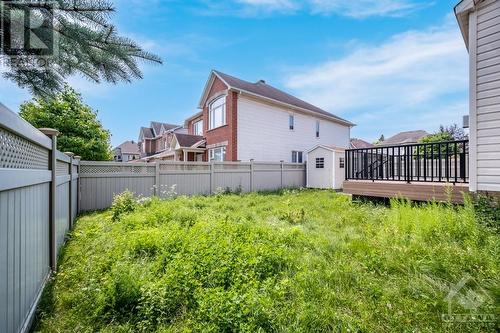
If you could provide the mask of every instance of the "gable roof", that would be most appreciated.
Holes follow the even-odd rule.
[[[356,138],[352,138],[350,141],[350,147],[354,149],[359,149],[370,148],[375,147],[375,145],[364,140]]]
[[[402,145],[407,144],[416,143],[421,139],[429,135],[429,133],[423,130],[414,130],[416,131],[411,131],[401,132],[393,136],[378,144],[377,146],[398,145]]]
[[[354,126],[354,124],[344,119],[332,114],[313,105],[267,84],[265,81],[261,80],[255,83],[248,82],[216,70],[213,70],[207,84],[199,106],[201,108],[203,107],[203,103],[214,76],[218,77],[222,81],[227,85],[229,89],[237,90],[237,91],[283,104],[330,118],[338,122],[348,126]]]
[[[180,147],[191,147],[205,140],[203,136],[192,135],[188,134],[175,133],[175,137]]]
[[[141,126],[139,139],[140,141],[142,137],[148,139],[150,139],[154,137],[153,129],[152,128],[142,127]]]
[[[166,131],[179,127],[181,126],[179,125],[177,125],[159,122],[153,121],[152,120],[150,126],[153,131],[154,135],[156,136],[160,135],[162,127]]]
[[[115,148],[116,149],[120,149],[122,154],[138,154],[140,153],[138,143],[133,141],[126,141],[124,142]]]

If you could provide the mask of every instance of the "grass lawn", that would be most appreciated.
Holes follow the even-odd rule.
[[[444,323],[440,315],[448,313],[448,303],[445,299],[451,287],[469,274],[471,278],[450,303],[455,313],[468,313],[467,307],[477,307],[476,312],[498,315],[500,299],[500,236],[480,225],[471,206],[457,207],[434,204],[415,206],[405,203],[393,203],[390,207],[351,202],[350,197],[326,191],[286,191],[274,194],[220,195],[209,197],[179,198],[167,201],[151,200],[113,222],[111,210],[81,217],[61,254],[59,271],[44,293],[37,317],[36,329],[45,332],[337,332],[494,332],[497,325]]]

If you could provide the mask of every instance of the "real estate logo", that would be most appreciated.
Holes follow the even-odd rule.
[[[459,282],[454,285],[452,285],[445,299],[448,304],[448,313],[442,315],[442,320],[445,322],[488,322],[495,323],[496,319],[494,313],[484,313],[490,307],[488,306],[493,304],[493,300],[489,294],[470,275],[466,274]]]
[[[56,55],[58,50],[57,36],[54,32],[54,12],[57,8],[57,3],[54,1],[33,1],[20,0],[16,1],[0,1],[1,37],[0,44],[3,58],[7,57],[11,62],[14,61],[28,62],[32,65],[42,66],[47,64],[47,60]]]

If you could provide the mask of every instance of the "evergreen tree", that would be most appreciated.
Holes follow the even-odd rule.
[[[111,159],[110,146],[110,135],[109,131],[105,130],[100,122],[97,118],[97,113],[88,106],[83,103],[81,96],[68,86],[65,86],[62,92],[57,94],[54,98],[48,99],[38,98],[28,102],[23,103],[20,108],[20,116],[37,128],[52,128],[57,129],[60,133],[57,139],[57,147],[61,152],[70,151],[80,156],[85,160],[89,160],[98,161]]]
[[[12,62],[8,62],[8,69],[3,75],[7,78],[28,89],[35,95],[43,97],[52,97],[63,89],[65,78],[71,75],[79,74],[97,83],[104,81],[114,83],[122,81],[129,82],[143,77],[138,65],[139,60],[156,63],[161,63],[161,59],[157,56],[142,50],[134,41],[118,35],[115,27],[108,21],[114,10],[112,4],[103,0],[56,0],[57,5],[54,10],[44,1],[0,1],[2,17],[7,27],[15,15],[8,15],[9,9],[29,10],[39,16],[50,20],[54,25],[37,30],[39,34],[55,35],[58,47],[58,52],[50,58],[49,66],[20,66]],[[17,57],[30,57],[29,53],[25,51],[18,51]],[[26,19],[25,26],[30,23]]]

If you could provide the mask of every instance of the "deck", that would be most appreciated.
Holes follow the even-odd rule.
[[[461,183],[453,184],[447,183],[413,182],[409,184],[405,182],[393,181],[384,181],[380,180],[376,181],[366,180],[350,180],[344,182],[344,193],[355,195],[371,197],[392,198],[405,198],[417,201],[430,201],[434,200],[438,202],[448,202],[451,198],[451,202],[460,204],[464,203],[464,194],[469,192],[469,184]]]
[[[439,142],[377,147],[371,148],[346,150],[345,158],[346,164],[345,173],[344,192],[348,194],[371,197],[396,198],[406,198],[417,201],[431,201],[464,203],[464,193],[469,193],[469,167],[469,152],[467,140]]]

